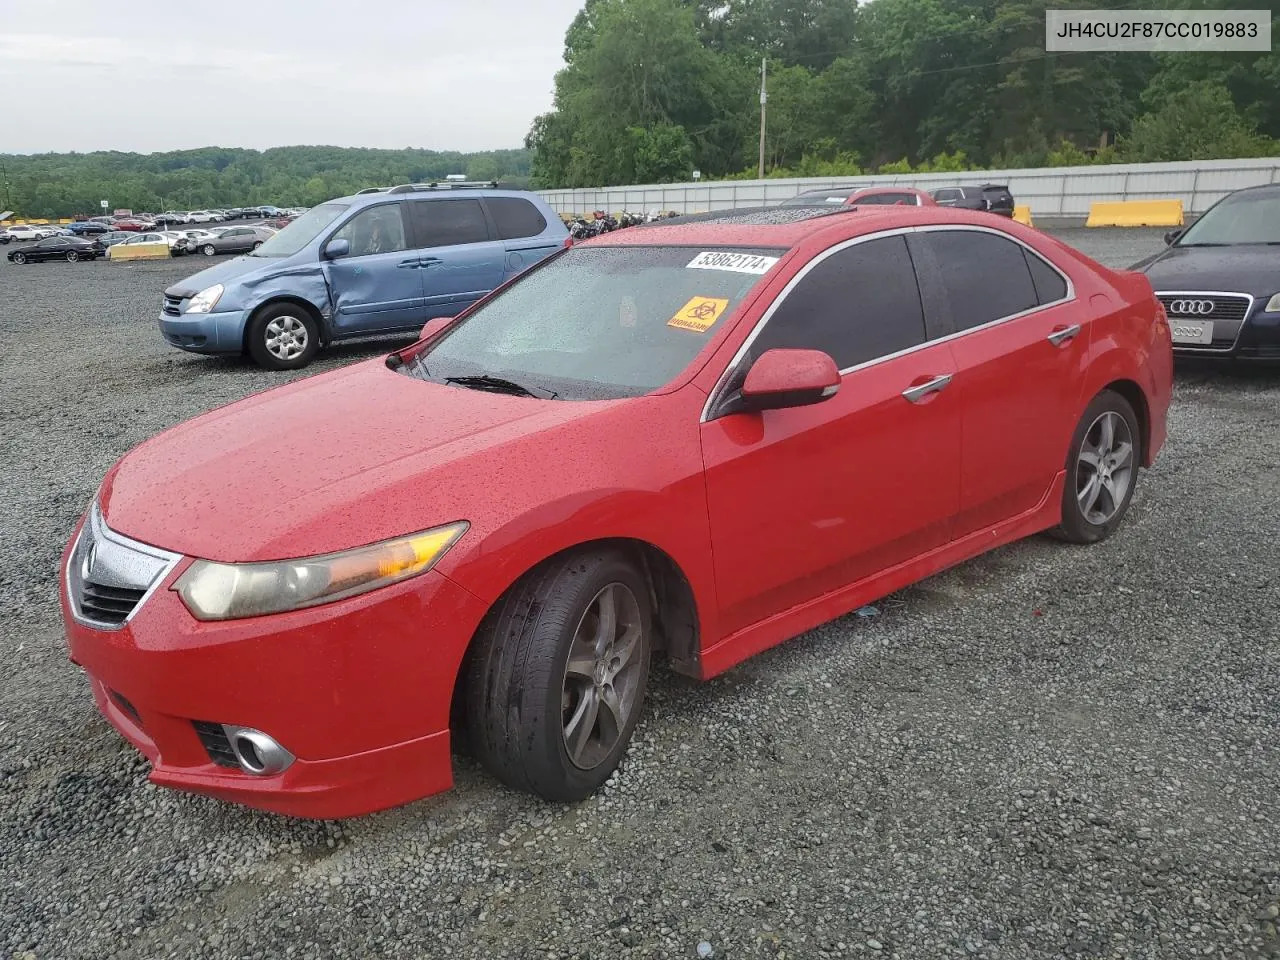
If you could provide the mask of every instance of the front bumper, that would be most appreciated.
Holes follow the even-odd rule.
[[[152,763],[151,782],[294,816],[331,819],[361,815],[447,790],[452,784],[449,719],[454,684],[466,646],[484,614],[484,603],[436,571],[350,600],[285,614],[219,623],[195,621],[170,586],[189,563],[182,560],[120,630],[94,629],[74,619],[69,601],[64,556],[61,601],[71,659],[88,673],[96,703],[107,720]],[[297,758],[281,773],[260,777],[217,763],[197,734],[196,722],[245,726],[269,733]]]
[[[249,318],[246,311],[215,312],[204,314],[182,313],[176,316],[161,311],[159,319],[160,331],[167,342],[176,347],[193,352],[207,354],[238,354],[242,352],[245,327]]]

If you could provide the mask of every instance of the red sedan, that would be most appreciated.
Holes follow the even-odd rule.
[[[401,351],[253,396],[174,428],[138,446],[111,469],[64,554],[61,598],[72,659],[87,671],[100,710],[153,764],[152,781],[299,816],[344,817],[404,803],[451,787],[451,720],[465,725],[480,761],[502,781],[562,801],[590,795],[618,765],[640,713],[652,656],[663,653],[676,670],[706,680],[763,650],[944,568],[1042,530],[1079,544],[1103,540],[1122,523],[1139,475],[1163,446],[1173,370],[1168,320],[1143,275],[1107,269],[1042,233],[966,211],[890,206],[826,211],[789,224],[710,223],[634,228],[577,245],[547,260]]]

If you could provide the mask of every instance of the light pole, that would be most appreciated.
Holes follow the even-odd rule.
[[[759,98],[760,106],[759,160],[758,165],[758,178],[763,180],[765,173],[765,142],[767,89],[766,85],[767,73],[767,58],[762,57],[761,68],[761,81]]]

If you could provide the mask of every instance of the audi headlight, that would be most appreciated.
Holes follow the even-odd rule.
[[[1264,307],[1264,312],[1280,312],[1280,292],[1271,297]]]
[[[197,293],[192,299],[187,309],[186,313],[209,313],[218,302],[224,291],[224,285],[216,284]]]
[[[468,529],[469,523],[461,521],[419,533],[337,553],[295,560],[241,564],[226,564],[203,560],[194,562],[174,585],[185,605],[198,620],[226,620],[284,612],[344,599],[424,573],[431,568]]]

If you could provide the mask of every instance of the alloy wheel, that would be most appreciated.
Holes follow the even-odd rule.
[[[1076,474],[1076,494],[1081,513],[1087,522],[1096,525],[1105,524],[1114,517],[1124,503],[1133,480],[1134,464],[1134,446],[1129,424],[1123,416],[1113,411],[1106,411],[1099,415],[1086,432],[1078,455]]]
[[[79,257],[77,251],[69,251],[66,255],[66,260],[73,263],[78,261]]]
[[[606,760],[617,745],[639,703],[645,673],[642,661],[643,624],[637,599],[625,584],[614,582],[603,587],[587,606],[571,641],[562,688],[562,737],[569,759],[578,769],[591,770]]]
[[[272,355],[282,361],[293,361],[305,351],[309,336],[306,326],[298,318],[288,315],[273,318],[265,328],[265,346]]]

